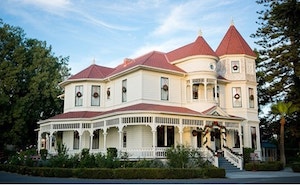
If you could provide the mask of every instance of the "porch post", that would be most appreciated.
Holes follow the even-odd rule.
[[[180,145],[184,144],[183,143],[183,128],[181,127],[179,127],[179,133],[180,141]]]
[[[152,142],[153,154],[153,158],[157,157],[156,156],[156,150],[155,152],[156,146],[156,136],[157,138],[156,132],[156,128],[154,129],[152,129]]]
[[[121,130],[118,131],[119,135],[119,150],[123,149],[122,148],[122,135],[123,131]]]
[[[51,132],[49,135],[49,150],[51,153],[52,149],[52,144],[53,134]]]
[[[104,152],[106,152],[107,143],[106,145],[106,143],[107,133],[106,128],[103,132],[103,144]]]
[[[79,151],[83,150],[82,149],[82,134],[83,134],[81,130],[79,133]]]
[[[40,154],[41,146],[41,141],[42,135],[41,137],[41,132],[39,129],[38,134],[38,139],[37,144],[38,154]]]
[[[241,139],[243,138],[242,135],[242,131],[241,122],[239,125],[238,133],[239,133],[240,147],[240,153],[243,154],[243,145],[244,141]]]
[[[90,134],[90,152],[93,148],[92,149],[93,144],[93,137],[94,135],[92,131]]]

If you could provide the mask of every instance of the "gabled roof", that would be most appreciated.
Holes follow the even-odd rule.
[[[60,114],[50,118],[48,119],[53,120],[79,118],[92,118],[105,115],[108,114],[116,114],[120,112],[133,111],[141,111],[160,112],[169,113],[184,114],[201,115],[202,113],[195,111],[192,110],[187,108],[174,106],[169,106],[152,104],[140,103],[142,104],[137,104],[130,106],[125,107],[112,110],[103,112],[82,111],[70,112]]]
[[[185,71],[174,65],[170,64],[167,58],[165,53],[160,52],[156,51],[153,51],[134,59],[124,59],[124,62],[115,68],[115,69],[109,76],[120,73],[120,72],[125,71],[128,69],[138,66],[146,66],[150,67],[163,69],[168,70],[185,73]]]
[[[199,55],[204,55],[217,56],[216,54],[208,44],[202,36],[198,36],[196,40],[192,43],[188,44],[184,46],[169,52],[168,54],[167,52],[167,56],[170,62],[183,58],[190,56]]]
[[[111,73],[114,69],[115,68],[112,68],[101,66],[94,64],[92,64],[87,68],[74,75],[69,78],[69,80],[72,79],[76,79],[93,78],[100,79],[104,78]]]
[[[244,39],[232,23],[227,32],[223,38],[216,51],[216,54],[219,56],[230,54],[245,54],[251,56],[256,57],[256,55]]]

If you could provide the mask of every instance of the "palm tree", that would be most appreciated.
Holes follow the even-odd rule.
[[[272,113],[280,116],[280,154],[280,160],[283,164],[283,167],[285,167],[286,163],[285,153],[284,142],[284,128],[286,121],[286,117],[290,115],[299,110],[299,108],[295,106],[294,106],[292,102],[288,102],[286,103],[281,101],[271,106],[271,111]]]

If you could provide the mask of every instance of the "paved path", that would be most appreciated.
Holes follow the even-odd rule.
[[[31,183],[46,184],[57,183],[64,184],[62,183],[91,184],[153,184],[205,184],[209,183],[218,184],[222,183],[225,184],[252,184],[256,183],[263,184],[267,183],[270,184],[275,184],[282,183],[280,184],[300,183],[300,173],[293,172],[289,167],[281,171],[246,171],[226,173],[226,178],[193,179],[134,179],[130,180],[124,179],[89,179],[67,178],[39,177],[30,176],[0,171],[0,184],[7,183]]]

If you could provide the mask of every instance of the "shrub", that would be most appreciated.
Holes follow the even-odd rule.
[[[110,158],[116,158],[117,156],[117,149],[112,147],[111,148],[107,148],[107,157]]]
[[[249,163],[251,160],[251,156],[249,155],[255,151],[253,148],[243,148],[243,158],[244,164]]]
[[[46,149],[41,149],[40,151],[40,155],[42,160],[46,160],[48,154],[48,150]]]
[[[173,146],[167,149],[166,152],[166,156],[168,160],[168,165],[173,168],[186,168],[188,163],[189,157],[190,152],[188,148],[187,148],[183,145],[178,145],[175,147]]]
[[[255,171],[279,171],[283,169],[283,164],[279,161],[275,161],[271,162],[254,162],[246,163],[245,166],[245,170],[248,171],[254,170]]]
[[[300,162],[296,162],[292,163],[291,169],[292,167],[293,172],[300,172]]]

